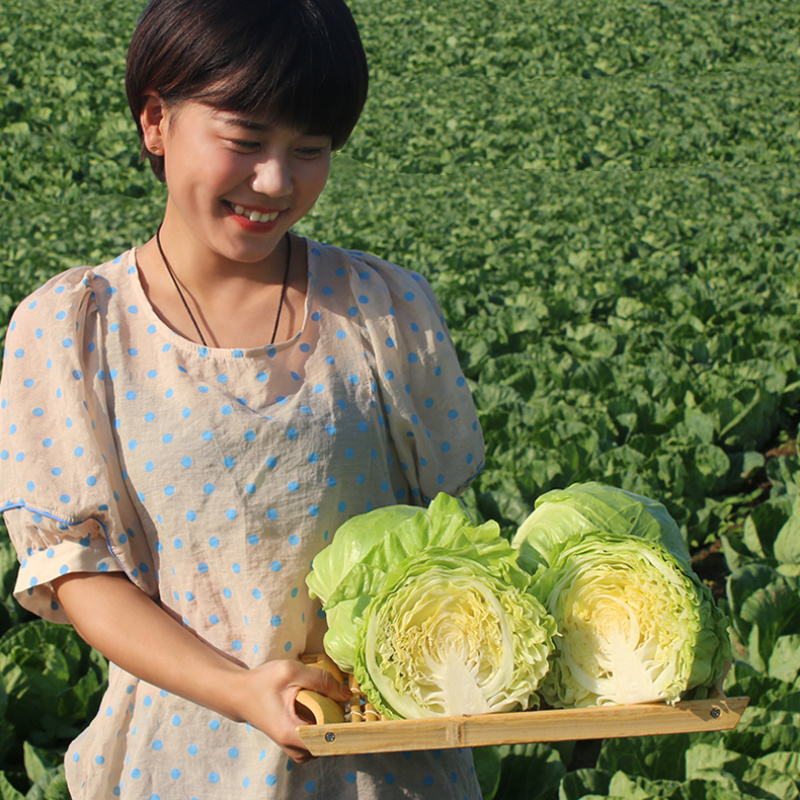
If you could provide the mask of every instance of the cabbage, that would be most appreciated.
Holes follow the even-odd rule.
[[[557,622],[558,634],[549,673],[540,690],[550,705],[567,708],[664,700],[675,704],[687,690],[713,685],[721,676],[731,653],[726,619],[715,604],[709,590],[691,569],[689,557],[676,525],[660,503],[598,484],[588,484],[545,495],[512,541],[519,552],[519,563],[534,573],[534,591]]]
[[[320,599],[327,618],[328,630],[324,638],[325,651],[344,671],[352,673],[355,667],[355,652],[358,645],[357,631],[363,621],[363,611],[383,584],[387,573],[401,561],[432,546],[455,548],[470,544],[491,543],[499,539],[499,526],[494,521],[477,526],[457,498],[441,493],[436,496],[427,509],[405,505],[397,505],[378,509],[353,517],[337,529],[331,543],[314,557],[311,573],[305,579],[311,595]]]
[[[366,622],[361,631],[355,673],[361,687],[379,711],[389,718],[415,718],[513,711],[539,706],[537,689],[547,670],[556,625],[530,591],[530,578],[514,565],[511,548],[503,541],[492,549],[469,547],[456,551],[436,547],[400,563],[388,576],[382,589],[372,600],[364,615]]]
[[[617,534],[590,532],[571,537],[554,555],[549,573],[537,583],[540,595],[557,622],[559,634],[549,674],[541,690],[548,703],[556,707],[579,707],[613,704],[627,704],[663,700],[673,704],[690,688],[711,685],[721,674],[730,653],[725,620],[714,603],[709,589],[684,569],[671,553],[659,544]]]
[[[337,530],[331,543],[316,556],[307,583],[313,595],[321,599],[329,627],[324,639],[325,650],[344,671],[353,672],[371,703],[388,718],[412,718],[508,711],[537,706],[537,689],[546,673],[556,624],[533,593],[531,577],[516,564],[516,552],[500,534],[496,522],[475,525],[458,500],[439,493],[426,511],[402,505],[355,516]]]

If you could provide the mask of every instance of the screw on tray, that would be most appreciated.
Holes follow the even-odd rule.
[[[720,708],[716,706],[713,706],[710,710],[710,715],[713,719],[717,719],[721,716],[722,712]]]

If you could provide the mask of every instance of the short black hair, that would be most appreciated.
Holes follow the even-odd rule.
[[[313,135],[331,136],[333,149],[340,149],[349,137],[363,109],[369,87],[367,61],[355,21],[344,0],[151,0],[140,18],[129,47],[126,72],[126,88],[129,104],[139,131],[143,157],[147,156],[158,179],[164,181],[163,156],[157,156],[145,149],[140,119],[146,90],[155,90],[167,105],[193,98],[221,110],[248,113],[266,111],[271,118]]]

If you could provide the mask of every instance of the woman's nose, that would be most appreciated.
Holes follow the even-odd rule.
[[[269,156],[256,165],[252,182],[252,188],[260,194],[273,197],[279,197],[291,194],[293,187],[293,180],[291,170],[287,159],[279,156]]]

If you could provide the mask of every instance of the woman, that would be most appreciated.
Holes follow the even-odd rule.
[[[322,652],[323,616],[304,588],[309,564],[341,523],[355,514],[396,502],[425,504],[438,490],[457,494],[482,466],[483,444],[471,399],[435,299],[423,278],[374,257],[304,240],[289,231],[311,209],[326,184],[332,151],[344,145],[362,109],[367,89],[366,60],[352,16],[340,0],[153,0],[138,23],[129,51],[126,86],[144,151],[169,193],[163,220],[152,240],[98,267],[73,269],[58,275],[20,305],[9,328],[2,382],[1,508],[21,559],[17,593],[20,602],[45,618],[70,623],[111,661],[109,685],[98,715],[67,753],[67,777],[73,798],[287,798],[309,794],[327,797],[478,797],[469,753],[457,751],[311,759],[297,734],[296,697],[304,687],[344,701],[349,693],[327,674],[301,664],[301,654]]]

